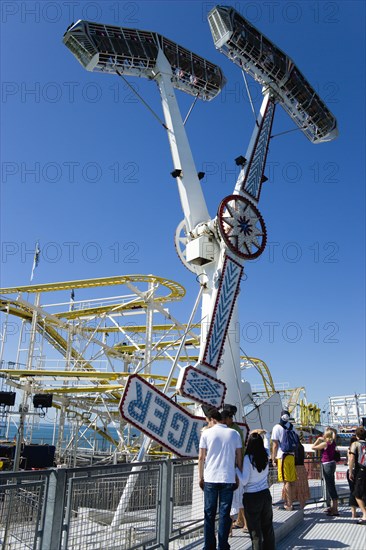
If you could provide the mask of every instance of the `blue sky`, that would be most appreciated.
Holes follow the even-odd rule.
[[[187,321],[198,290],[195,278],[179,261],[173,243],[175,228],[183,218],[175,182],[171,177],[172,163],[167,136],[154,118],[117,77],[87,73],[61,42],[68,24],[81,18],[158,32],[221,66],[228,82],[224,91],[213,102],[198,102],[186,126],[197,170],[207,172],[202,184],[211,217],[215,216],[220,201],[233,190],[237,174],[234,159],[245,152],[254,125],[240,70],[215,50],[206,17],[213,2],[23,2],[3,1],[2,8],[1,67],[2,71],[1,186],[1,287],[29,284],[35,241],[40,240],[41,259],[33,282],[49,282],[136,273],[151,273],[176,280],[187,288],[186,298],[170,309],[183,322]],[[270,180],[263,187],[259,207],[268,229],[268,245],[260,259],[245,266],[246,274],[239,297],[241,346],[247,355],[261,358],[268,364],[275,382],[306,387],[308,400],[324,406],[329,396],[365,392],[365,209],[365,124],[364,37],[365,7],[363,2],[257,2],[229,2],[291,57],[338,118],[340,136],[335,142],[313,145],[298,131],[271,139],[266,173]],[[158,91],[155,83],[133,79],[141,95],[162,116]],[[278,107],[272,134],[283,132],[294,127],[288,116]],[[192,99],[178,92],[178,99],[184,117]],[[258,85],[249,83],[258,110],[261,97]]]

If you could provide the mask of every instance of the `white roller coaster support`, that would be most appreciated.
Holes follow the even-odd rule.
[[[3,324],[3,331],[1,337],[1,341],[0,360],[0,364],[2,364],[2,361],[4,349],[4,345],[6,341],[7,337],[8,315],[9,317],[9,304],[6,308],[5,312],[6,312],[5,320]]]
[[[149,297],[147,301],[146,316],[146,330],[145,337],[146,335],[145,345],[144,368],[145,374],[151,373],[151,360],[152,338],[153,323],[154,303],[154,295],[155,287],[154,283],[150,282],[148,286],[149,290]]]
[[[36,340],[37,326],[37,319],[38,315],[37,308],[39,307],[40,297],[40,293],[36,293],[34,301],[34,305],[35,307],[32,314],[32,319],[30,335],[30,341],[28,351],[27,364],[26,368],[29,370],[32,369],[34,350]]]
[[[15,362],[17,366],[20,364],[20,354],[22,350],[21,345],[22,345],[24,332],[25,325],[27,321],[24,319],[23,318],[21,324],[20,328],[18,342],[16,358]]]
[[[181,352],[185,344],[185,341],[189,331],[198,307],[204,287],[201,284],[199,292],[192,311],[186,329],[182,338],[173,364],[164,386],[163,393],[167,393],[169,389],[179,358]],[[129,477],[123,492],[112,522],[111,527],[112,529],[118,527],[125,511],[137,480],[137,475]],[[151,438],[145,435],[138,454],[136,458],[136,462],[140,462],[144,460],[145,455],[151,443]],[[134,466],[131,472],[138,472],[142,468],[139,466]]]

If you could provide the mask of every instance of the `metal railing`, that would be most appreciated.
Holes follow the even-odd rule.
[[[110,466],[67,469],[58,469],[24,472],[0,472],[0,550],[105,550],[170,549],[193,548],[203,538],[203,493],[198,486],[197,461],[175,459],[139,463],[137,467],[128,463]],[[311,460],[306,464],[311,492],[311,501],[316,502],[324,500],[324,489],[319,461]],[[282,499],[282,484],[277,483],[277,468],[270,469],[270,481],[273,503],[278,504]],[[128,487],[132,487],[116,528],[112,521]]]
[[[307,473],[310,495],[308,502],[319,502],[325,500],[325,485],[322,476],[321,464],[319,458],[310,458],[305,460],[304,465]],[[269,473],[269,481],[273,504],[276,505],[280,504],[284,499],[283,484],[278,482],[277,466],[271,466]]]
[[[202,527],[202,493],[193,483],[196,462],[183,460],[141,462],[136,470],[130,463],[113,466],[19,472],[0,472],[0,549],[5,550],[85,550],[110,549],[167,548],[174,539],[174,548],[181,548],[180,542],[196,536]],[[127,485],[132,482],[133,489],[117,529],[111,526],[116,511]]]
[[[29,472],[5,473],[0,475],[0,541],[2,549],[23,549],[36,549],[40,548],[40,532],[42,531],[44,523],[44,515],[46,500],[46,495],[50,473],[48,470],[41,473]]]

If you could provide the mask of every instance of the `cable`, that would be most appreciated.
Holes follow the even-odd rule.
[[[245,72],[242,69],[242,74],[244,81],[247,93],[251,107],[257,126],[258,125],[257,118],[255,111],[253,102],[248,85]],[[298,127],[298,128],[293,129],[275,134],[270,136],[270,139],[289,133],[300,130],[302,131],[302,129]]]
[[[140,100],[147,108],[153,115],[164,128],[164,129],[168,130],[168,128],[166,125],[159,117],[155,112],[142,97],[134,88],[122,74],[117,70],[116,72],[123,80],[127,85]]]
[[[199,94],[198,92],[187,114],[184,120],[183,125],[185,126],[186,123],[196,103],[198,98],[199,98]]]
[[[174,344],[180,341],[185,338],[185,337],[190,330],[190,329],[191,328],[187,327],[182,336],[180,336],[175,340],[172,341],[169,346],[164,347],[161,352],[156,354],[149,362],[143,365],[139,368],[134,370],[133,374],[137,374],[155,361],[157,357],[164,355],[165,351],[172,347]],[[203,317],[199,322],[200,324],[203,320]]]
[[[290,133],[297,131],[302,131],[302,128],[299,127],[276,134],[270,136],[270,139],[272,139],[279,136]]]
[[[252,110],[257,126],[258,124],[257,119],[257,115],[256,115],[252,98],[250,92],[247,82],[245,73],[242,69],[242,74],[244,81],[247,93]]]

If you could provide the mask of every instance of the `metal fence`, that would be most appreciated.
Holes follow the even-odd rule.
[[[321,464],[319,458],[307,458],[304,465],[307,473],[307,475],[310,493],[310,498],[307,502],[319,502],[325,500],[325,484],[322,475]],[[278,482],[277,467],[270,467],[269,476],[270,487],[273,504],[277,505],[283,502],[284,498],[283,488],[283,484]]]
[[[40,540],[39,533],[42,529],[44,520],[44,512],[46,508],[46,494],[48,485],[49,473],[46,471],[40,475],[39,472],[29,472],[8,473],[0,475],[0,540],[2,549],[23,549],[36,549],[40,548]]]
[[[203,536],[203,494],[198,485],[197,461],[181,460],[168,460],[110,466],[69,469],[57,469],[28,472],[0,472],[0,550],[102,550],[169,549],[173,550],[193,547]],[[317,502],[324,499],[324,488],[318,459],[306,463],[311,493],[311,501]],[[271,494],[275,505],[282,501],[282,484],[277,483],[277,470],[270,469]]]

